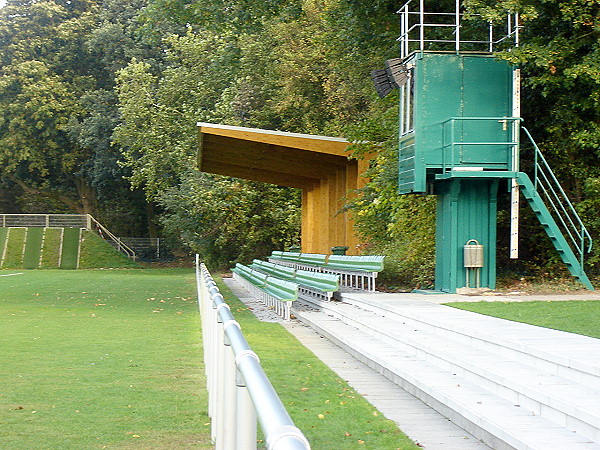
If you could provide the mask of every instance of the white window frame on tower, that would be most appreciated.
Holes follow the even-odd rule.
[[[400,106],[401,110],[400,115],[401,118],[400,123],[400,127],[401,135],[405,135],[412,132],[414,129],[414,84],[413,69],[409,69],[408,76],[405,83],[400,86]]]

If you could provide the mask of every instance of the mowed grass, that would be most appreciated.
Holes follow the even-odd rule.
[[[215,277],[218,285],[253,350],[259,355],[261,363],[274,387],[297,427],[304,432],[313,449],[335,450],[366,449],[380,450],[395,449],[415,449],[420,448],[398,429],[395,423],[389,420],[366,400],[358,394],[284,328],[280,324],[260,322],[231,292],[219,278]]]
[[[23,449],[85,448],[156,449],[211,448],[201,342],[193,272],[185,269],[67,270],[21,271],[0,270],[0,328],[0,448]],[[243,330],[295,423],[306,435],[314,449],[418,449],[412,441],[301,344],[280,325],[261,322],[221,284],[221,288]]]
[[[4,276],[18,271],[0,270],[0,277],[0,402],[0,447],[13,449],[62,448],[84,449],[105,448],[167,449],[172,448],[210,448],[210,444],[201,342],[193,272],[189,270],[107,270],[67,271],[61,270],[25,271],[20,275]]]
[[[532,302],[495,302],[449,303],[448,306],[514,321],[526,323],[543,327],[575,333],[597,338],[600,338],[600,301],[534,301]]]
[[[140,268],[139,264],[127,258],[123,253],[118,251],[107,242],[95,233],[83,229],[80,253],[79,268],[82,269],[108,268]]]

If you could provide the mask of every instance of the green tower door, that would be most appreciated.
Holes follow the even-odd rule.
[[[436,238],[436,263],[435,290],[452,293],[461,287],[476,287],[476,280],[480,279],[479,287],[495,288],[496,276],[496,226],[498,179],[480,179],[454,178],[434,183],[437,197]],[[472,238],[483,246],[483,267],[476,269],[464,269],[464,247]],[[469,286],[467,286],[467,270],[470,272]]]

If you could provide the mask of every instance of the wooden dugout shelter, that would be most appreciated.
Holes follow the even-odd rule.
[[[346,150],[350,143],[340,138],[284,132],[207,123],[198,123],[199,140],[198,169],[204,172],[302,189],[301,249],[307,253],[329,253],[332,246],[349,246],[348,254],[357,254],[359,242],[349,213],[341,211],[350,192],[363,186],[366,180],[361,176],[368,166],[368,160],[358,160],[350,158]]]

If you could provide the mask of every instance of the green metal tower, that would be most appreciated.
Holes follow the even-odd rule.
[[[386,61],[386,69],[372,72],[379,95],[384,96],[394,87],[400,88],[399,194],[419,193],[437,195],[435,290],[452,293],[463,287],[479,287],[496,288],[496,227],[498,188],[508,184],[512,194],[511,230],[511,257],[517,257],[519,189],[530,204],[571,272],[589,289],[593,288],[583,269],[583,253],[591,248],[591,238],[526,129],[521,126],[519,99],[520,83],[518,69],[492,55],[497,49],[518,45],[519,33],[518,16],[509,14],[500,34],[494,24],[486,24],[485,33],[479,34],[477,29],[464,24],[460,2],[456,0],[454,13],[430,13],[425,10],[424,0],[412,1],[404,5],[399,12],[401,19],[401,58]],[[536,150],[536,166],[532,182],[528,175],[519,171],[519,142],[522,128]]]

